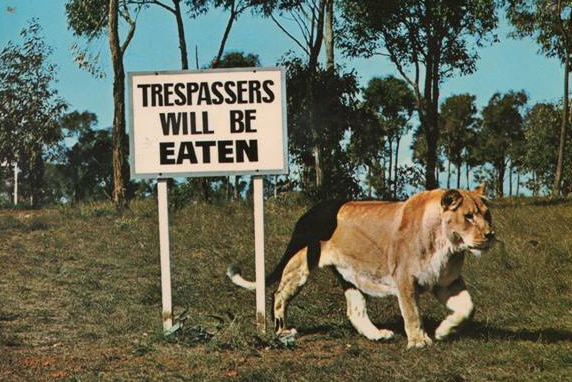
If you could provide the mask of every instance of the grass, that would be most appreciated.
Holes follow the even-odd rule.
[[[5,381],[355,381],[539,381],[572,380],[572,204],[516,201],[492,204],[495,229],[502,243],[480,258],[469,258],[464,275],[477,307],[475,317],[455,338],[427,349],[407,351],[403,325],[395,299],[370,299],[369,308],[373,321],[398,333],[394,341],[385,343],[371,342],[356,333],[346,318],[343,293],[330,271],[319,271],[290,307],[290,320],[301,333],[292,344],[279,342],[271,333],[261,334],[255,328],[255,294],[236,288],[225,277],[226,265],[238,261],[248,277],[254,274],[253,207],[245,202],[211,206],[196,204],[170,213],[173,312],[183,327],[168,338],[162,332],[158,230],[155,200],[134,202],[130,212],[118,216],[108,204],[36,211],[0,210],[0,380]],[[267,201],[265,218],[267,271],[275,264],[289,238],[292,225],[307,206],[297,201]],[[431,334],[446,312],[430,295],[422,295],[421,305],[427,329]],[[271,288],[267,289],[269,315]]]

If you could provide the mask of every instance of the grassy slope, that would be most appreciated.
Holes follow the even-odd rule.
[[[158,232],[155,204],[151,201],[134,204],[131,213],[121,217],[102,204],[67,210],[23,211],[0,211],[0,380],[13,381],[63,380],[68,381],[120,380],[275,381],[360,380],[429,381],[572,380],[572,204],[534,206],[513,204],[493,206],[493,218],[498,237],[505,242],[481,258],[469,258],[464,274],[477,306],[475,318],[456,338],[428,349],[408,351],[396,299],[370,299],[370,315],[378,325],[393,329],[399,334],[392,343],[374,343],[356,334],[345,317],[344,297],[331,272],[321,271],[292,303],[289,320],[302,332],[292,347],[276,341],[271,334],[259,335],[254,325],[255,294],[235,288],[223,276],[228,263],[239,261],[247,275],[253,275],[252,207],[241,203],[210,207],[199,204],[171,213],[173,302],[175,314],[183,313],[184,328],[166,340],[162,335]],[[266,246],[267,270],[275,264],[303,207],[294,202],[266,203]],[[446,311],[426,294],[421,300],[426,325],[431,334]]]

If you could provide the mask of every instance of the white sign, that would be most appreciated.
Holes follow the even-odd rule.
[[[131,126],[130,137],[131,177],[136,178],[192,177],[197,176],[282,174],[287,172],[287,148],[285,74],[283,68],[240,68],[196,71],[128,73],[131,99]]]

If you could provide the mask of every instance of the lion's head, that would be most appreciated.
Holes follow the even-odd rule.
[[[484,200],[484,186],[482,185],[472,191],[458,190],[448,190],[444,192],[441,199],[442,217],[441,223],[444,232],[451,243],[460,250],[469,250],[476,255],[480,255],[482,251],[488,250],[494,239],[494,233],[492,229],[492,220],[490,212]]]

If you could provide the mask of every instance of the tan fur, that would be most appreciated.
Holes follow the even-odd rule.
[[[342,205],[337,214],[337,226],[330,239],[320,242],[321,251],[319,267],[333,266],[344,281],[350,321],[359,332],[372,340],[393,338],[393,333],[384,329],[376,330],[367,315],[366,305],[362,293],[379,297],[397,295],[408,341],[408,348],[428,346],[433,343],[423,328],[417,301],[420,291],[430,291],[452,312],[437,329],[435,335],[437,339],[443,339],[472,314],[473,304],[461,275],[465,254],[471,252],[477,255],[488,249],[493,239],[489,212],[483,201],[484,188],[480,187],[474,191],[456,190],[435,190],[418,193],[405,202],[352,201]],[[274,312],[277,334],[290,333],[285,322],[288,302],[295,296],[310,276],[305,247],[291,258],[285,267],[277,290],[274,295]]]

